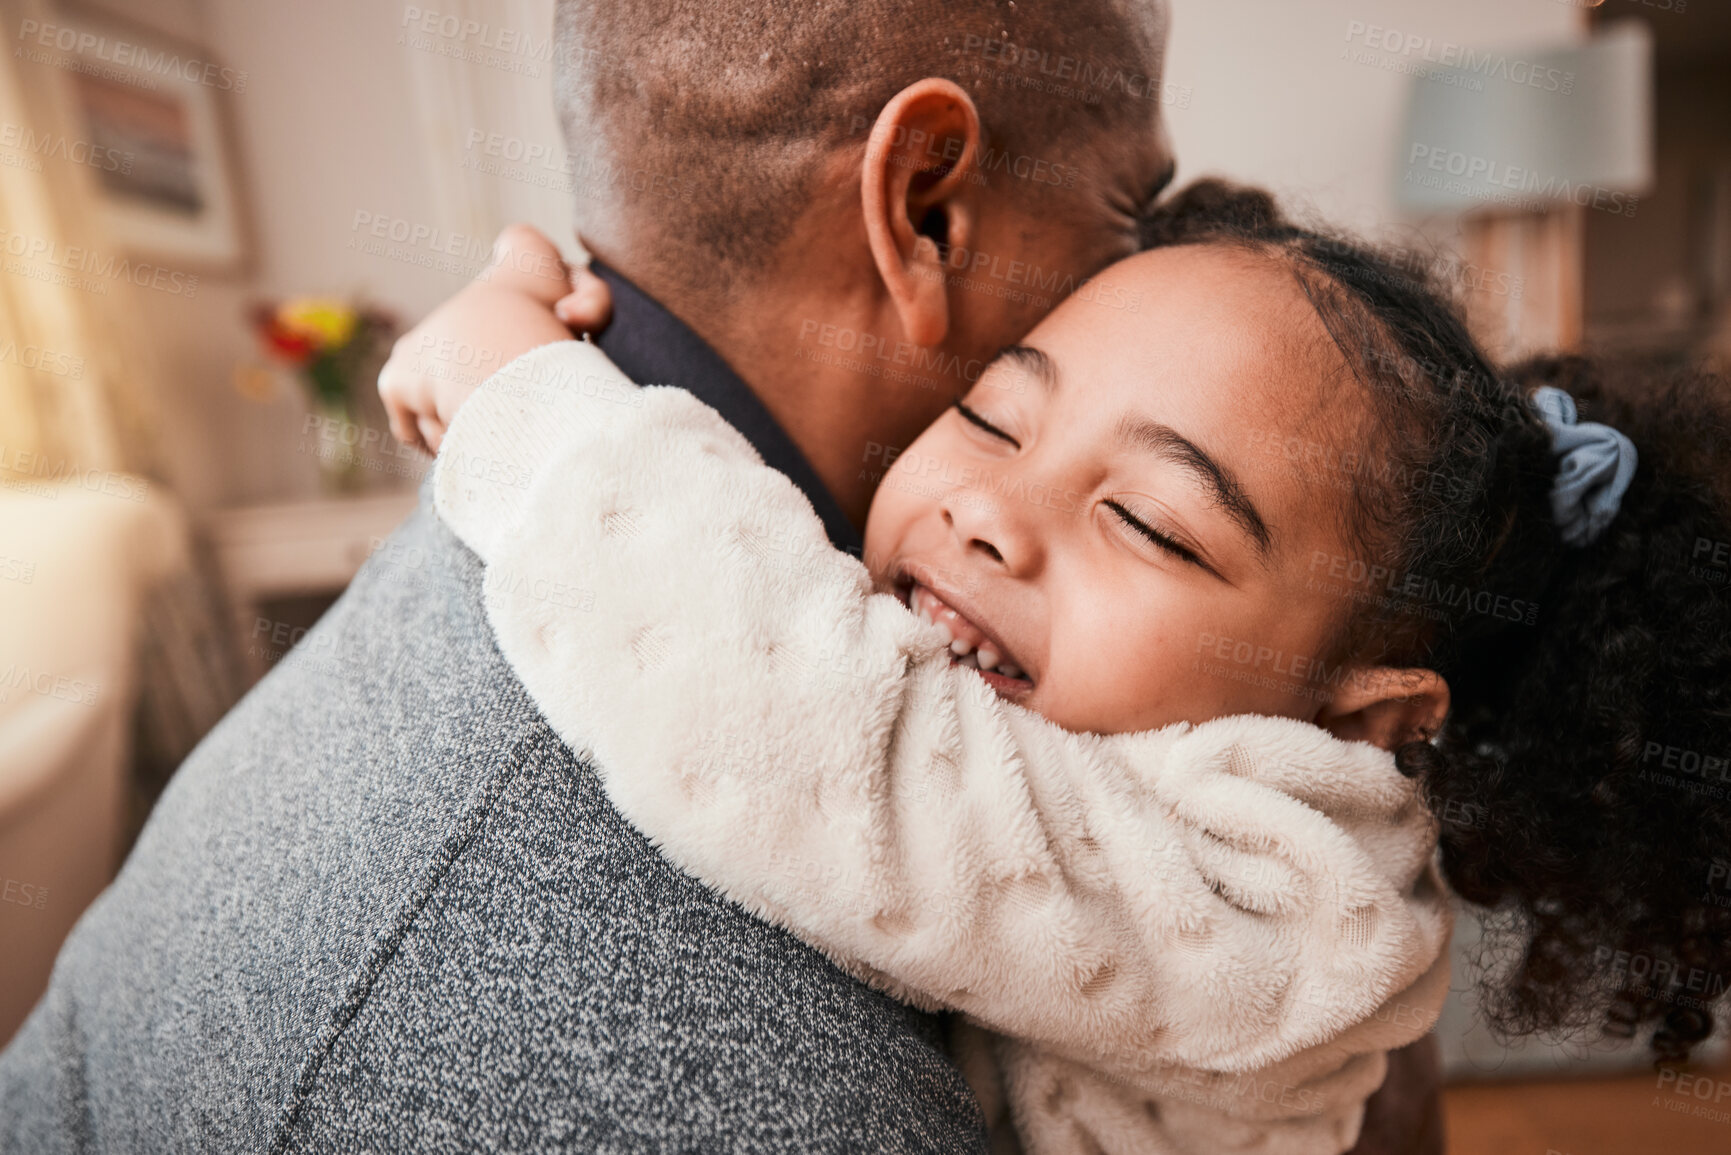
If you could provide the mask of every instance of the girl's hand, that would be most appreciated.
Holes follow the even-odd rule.
[[[575,333],[580,335],[599,333],[610,322],[612,305],[610,289],[607,284],[586,266],[572,268],[569,275],[571,291],[555,303],[554,314]]]
[[[379,389],[395,436],[404,443],[435,454],[454,415],[481,382],[520,355],[545,344],[570,339],[573,330],[595,333],[605,326],[612,307],[606,284],[585,269],[569,269],[551,240],[527,225],[512,225],[496,240],[492,263],[471,283],[399,338],[379,378]]]

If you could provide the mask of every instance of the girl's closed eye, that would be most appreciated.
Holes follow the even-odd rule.
[[[1103,504],[1115,514],[1119,521],[1133,532],[1162,550],[1217,577],[1218,573],[1201,558],[1198,553],[1168,534],[1151,525],[1118,501],[1108,499]]]
[[[1001,440],[1018,449],[1022,448],[1020,442],[1011,434],[989,420],[959,399],[952,403],[960,415],[968,422],[988,435]]]

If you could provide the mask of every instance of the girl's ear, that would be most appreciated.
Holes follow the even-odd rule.
[[[1431,739],[1439,730],[1451,704],[1448,683],[1434,670],[1375,667],[1353,669],[1313,719],[1313,723],[1342,739],[1368,742],[1391,752],[1408,742]]]

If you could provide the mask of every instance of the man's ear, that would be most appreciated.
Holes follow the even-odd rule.
[[[1314,718],[1314,724],[1345,740],[1365,741],[1392,752],[1409,741],[1428,740],[1439,731],[1450,705],[1450,690],[1445,680],[1433,670],[1376,667],[1353,669]]]
[[[936,346],[947,336],[950,324],[944,255],[953,247],[968,248],[971,232],[970,213],[958,193],[975,174],[982,144],[980,119],[973,101],[961,87],[946,79],[925,78],[901,90],[884,107],[872,129],[861,170],[864,220],[873,260],[909,340],[922,347]],[[933,219],[942,219],[943,250],[929,235]]]

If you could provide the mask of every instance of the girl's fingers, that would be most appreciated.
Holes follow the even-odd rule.
[[[418,423],[419,415],[432,407],[429,383],[419,372],[413,358],[401,356],[396,349],[381,371],[378,380],[378,389],[386,410],[392,434],[404,444],[431,454],[436,448],[425,441]],[[399,340],[398,349],[403,345]]]
[[[420,440],[428,452],[436,455],[445,431],[445,426],[436,416],[429,414],[417,414],[416,419]]]
[[[578,333],[595,333],[604,328],[610,319],[612,306],[610,290],[605,282],[587,268],[576,268],[571,273],[571,292],[555,303],[554,312],[561,321]]]
[[[400,442],[411,447],[418,447],[418,432],[415,428],[409,412],[387,398],[386,407],[389,425],[392,435]]]

